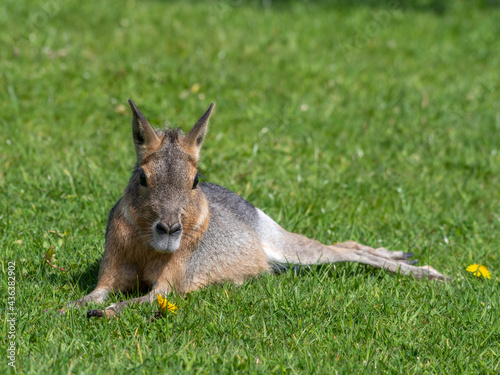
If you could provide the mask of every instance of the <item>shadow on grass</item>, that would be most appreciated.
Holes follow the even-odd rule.
[[[97,284],[99,268],[100,263],[100,259],[98,259],[93,262],[85,269],[83,273],[79,272],[76,270],[72,272],[68,277],[67,281],[72,285],[78,285],[79,289],[86,294],[90,293],[96,286]]]
[[[275,275],[279,275],[290,272],[294,272],[297,276],[302,277],[314,276],[319,274],[328,276],[328,278],[337,279],[342,277],[347,278],[355,277],[361,275],[378,277],[382,277],[385,275],[396,275],[396,273],[389,272],[385,270],[373,267],[368,265],[352,262],[341,262],[337,263],[328,263],[312,265],[273,265],[273,272]]]
[[[85,269],[83,273],[76,271],[67,276],[66,282],[72,285],[78,285],[79,290],[83,292],[83,295],[77,297],[79,298],[93,291],[97,285],[100,262],[100,258],[93,262]],[[146,294],[151,290],[151,286],[142,283],[138,283],[137,287],[122,293],[121,291],[113,294],[117,300],[127,299],[137,297]],[[61,276],[56,276],[53,281],[60,282]]]

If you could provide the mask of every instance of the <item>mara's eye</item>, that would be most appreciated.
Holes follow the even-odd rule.
[[[146,176],[143,170],[140,174],[139,178],[140,182],[140,186],[141,185],[145,187],[147,187],[147,181]]]
[[[206,177],[197,172],[194,179],[192,189],[195,189],[197,186],[199,182],[199,178],[202,177],[200,178],[204,178]]]

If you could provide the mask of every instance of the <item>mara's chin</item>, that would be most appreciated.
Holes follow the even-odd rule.
[[[160,236],[156,235],[153,235],[153,239],[151,242],[152,247],[157,251],[163,253],[173,253],[178,250],[180,246],[181,234],[167,235]]]

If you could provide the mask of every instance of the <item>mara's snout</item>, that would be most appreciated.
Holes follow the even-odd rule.
[[[165,223],[161,221],[159,221],[154,224],[152,228],[153,238],[151,244],[157,251],[162,252],[170,252],[172,253],[179,249],[182,233],[182,225],[179,223],[175,223],[170,225]]]

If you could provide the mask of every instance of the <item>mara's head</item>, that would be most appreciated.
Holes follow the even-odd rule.
[[[133,139],[137,156],[137,163],[129,183],[124,193],[124,215],[135,226],[142,241],[146,242],[158,252],[171,253],[179,249],[182,241],[191,242],[200,238],[208,219],[208,207],[205,197],[198,184],[197,166],[201,147],[208,127],[209,119],[215,105],[214,102],[186,135],[179,129],[154,130],[145,117],[131,100],[128,100],[133,113],[132,126]]]

